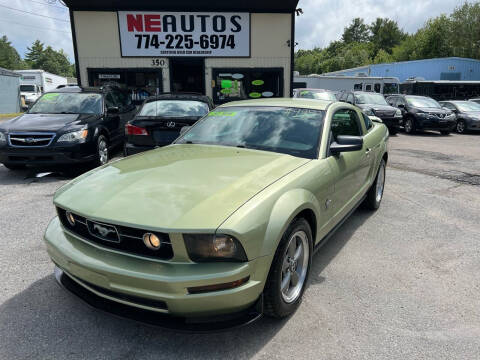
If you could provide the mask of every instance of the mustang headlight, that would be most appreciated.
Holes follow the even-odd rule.
[[[88,130],[84,129],[84,130],[75,131],[66,133],[61,136],[57,141],[58,142],[80,142],[85,141],[86,138],[88,134]]]
[[[243,262],[248,260],[242,246],[238,240],[230,235],[218,234],[183,234],[187,251],[191,260],[195,262],[222,261]]]
[[[6,137],[4,133],[0,132],[0,146],[5,145],[6,143]]]

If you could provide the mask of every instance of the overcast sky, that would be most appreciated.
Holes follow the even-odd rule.
[[[323,47],[333,40],[339,39],[345,26],[355,17],[363,17],[366,23],[371,23],[376,17],[388,17],[397,21],[400,27],[409,32],[414,32],[425,23],[428,18],[437,16],[443,13],[450,13],[456,6],[460,4],[462,0],[315,0],[300,0],[299,7],[303,9],[304,14],[296,18],[296,40],[299,48],[308,49],[318,46]],[[53,0],[0,0],[0,36],[6,35],[23,58],[27,48],[34,40],[38,39],[57,50],[63,49],[73,62],[73,50],[70,30],[68,10]],[[13,10],[8,8],[18,9],[25,12]],[[37,15],[25,13],[30,12]]]

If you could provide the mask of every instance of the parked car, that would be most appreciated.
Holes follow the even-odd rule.
[[[207,114],[214,106],[212,100],[208,97],[200,94],[188,93],[166,93],[157,96],[151,97],[145,100],[142,106],[134,118],[127,124],[125,129],[126,143],[124,149],[124,155],[127,156],[158,147],[171,144],[180,134],[182,127],[193,125],[196,121]]]
[[[390,134],[395,135],[398,131],[403,119],[401,111],[398,109],[389,105],[386,101],[383,95],[377,93],[356,91],[342,91],[338,97],[340,101],[346,102],[359,107],[369,116],[375,116],[381,119],[389,129]]]
[[[411,134],[423,130],[435,130],[444,135],[448,135],[456,127],[456,119],[455,114],[451,111],[443,108],[438,102],[431,98],[422,96],[404,95],[395,95],[387,98],[387,102],[391,105],[400,109],[403,116],[403,126],[406,133]]]
[[[246,314],[263,312],[272,317],[282,318],[294,312],[302,299],[314,254],[360,203],[375,211],[380,205],[384,189],[388,134],[385,124],[374,122],[366,124],[358,108],[346,103],[297,99],[259,99],[227,103],[218,107],[185,132],[171,145],[114,162],[64,186],[55,193],[54,202],[59,216],[48,225],[44,238],[49,255],[56,266],[57,279],[82,298],[95,298],[132,307],[189,319],[189,325],[197,321],[226,321],[219,315],[228,314],[230,319]]]
[[[334,91],[327,90],[323,89],[315,89],[299,88],[293,90],[293,97],[296,98],[303,98],[321,100],[325,100],[336,101],[337,99]]]
[[[456,131],[459,133],[463,133],[469,130],[480,130],[480,104],[470,101],[441,101],[440,104],[444,107],[452,111],[456,114]]]
[[[90,89],[75,87],[66,87],[42,95],[24,115],[0,124],[0,163],[12,170],[23,168],[27,165],[43,165],[89,163],[96,165],[105,164],[109,158],[109,149],[123,143],[125,123],[134,116],[135,107],[129,103],[128,97],[117,88],[108,87],[99,89]]]
[[[478,104],[480,104],[480,98],[472,98],[474,99],[470,99],[469,101],[474,102]]]

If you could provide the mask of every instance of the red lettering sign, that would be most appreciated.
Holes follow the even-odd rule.
[[[161,32],[161,24],[160,15],[155,15],[148,14],[144,15],[145,25],[145,31],[148,32]]]
[[[137,15],[127,14],[126,16],[127,22],[127,26],[128,32],[132,32],[136,31],[143,32],[143,16],[141,15]]]

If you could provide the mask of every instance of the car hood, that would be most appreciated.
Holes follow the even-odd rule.
[[[10,132],[17,131],[57,131],[68,125],[80,125],[99,117],[99,115],[85,114],[28,114],[28,113],[7,122],[1,127],[6,129]]]
[[[413,108],[419,111],[434,114],[451,114],[452,112],[453,111],[436,108],[420,107],[419,107],[418,107]]]
[[[367,108],[375,110],[395,110],[397,109],[393,107],[388,105],[370,104],[358,104],[357,106],[363,109],[363,108]]]
[[[56,205],[89,218],[121,225],[173,232],[177,229],[213,231],[231,214],[256,194],[283,176],[311,160],[277,153],[221,146],[176,144],[130,157],[113,163],[76,179],[59,190],[53,200]]]

